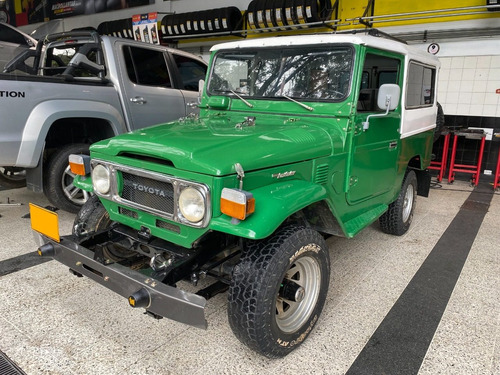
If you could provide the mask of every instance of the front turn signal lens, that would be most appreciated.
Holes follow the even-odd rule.
[[[77,175],[85,176],[90,173],[91,168],[90,167],[90,157],[89,155],[77,154],[70,154],[69,157],[69,162],[70,168],[72,172],[73,173]]]
[[[255,200],[252,193],[237,189],[223,188],[221,196],[221,203],[220,201],[221,212],[233,218],[240,220],[244,220],[251,214],[255,211]]]

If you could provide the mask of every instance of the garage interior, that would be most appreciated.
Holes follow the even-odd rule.
[[[445,128],[434,146],[430,197],[419,197],[411,230],[402,237],[387,236],[376,222],[352,239],[329,237],[328,242],[332,271],[326,304],[319,323],[302,346],[283,359],[267,359],[251,351],[234,337],[227,322],[227,294],[220,294],[209,300],[206,313],[209,326],[205,331],[165,319],[154,320],[127,306],[122,298],[84,278],[76,279],[62,265],[37,255],[29,220],[28,202],[48,207],[49,203],[43,196],[24,189],[8,189],[0,186],[0,337],[0,374],[277,374],[500,374],[500,192],[500,2],[495,0],[442,1],[438,3],[404,3],[388,0],[324,1],[288,1],[295,4],[315,4],[312,16],[285,20],[273,16],[266,20],[266,9],[277,9],[279,1],[213,1],[205,6],[184,0],[128,2],[127,8],[99,8],[94,1],[91,14],[77,9],[61,16],[23,12],[13,6],[6,10],[8,21],[27,33],[43,27],[55,33],[89,26],[107,35],[137,39],[132,17],[156,12],[157,42],[194,53],[208,61],[210,46],[222,42],[250,38],[377,28],[439,57],[441,66],[437,97],[445,114]],[[75,215],[58,210],[62,234],[70,234]]]

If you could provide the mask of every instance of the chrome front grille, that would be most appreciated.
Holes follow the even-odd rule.
[[[210,190],[206,184],[182,179],[173,176],[115,163],[93,158],[91,162],[94,169],[98,163],[108,169],[110,173],[111,185],[110,191],[105,195],[95,190],[96,194],[102,198],[110,200],[118,204],[118,212],[122,215],[131,217],[136,219],[140,218],[140,211],[149,213],[164,219],[193,227],[204,228],[208,225],[211,217],[211,203]],[[185,188],[195,188],[204,197],[205,215],[199,222],[191,222],[185,218],[177,205],[181,194]],[[164,226],[172,223],[157,224],[158,227],[179,233],[181,228],[174,224],[170,229]]]
[[[167,214],[174,214],[174,186],[169,182],[156,180],[148,177],[140,176],[125,172],[122,172],[123,184],[123,189],[121,195],[122,198],[130,202],[133,202],[142,206],[161,211]]]

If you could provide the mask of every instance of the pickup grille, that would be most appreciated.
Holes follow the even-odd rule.
[[[161,181],[125,172],[122,172],[123,182],[123,188],[121,197],[129,202],[133,202],[141,206],[161,211],[168,214],[174,214],[174,189],[172,184],[165,181]]]

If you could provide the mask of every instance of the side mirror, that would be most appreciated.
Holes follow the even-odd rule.
[[[203,93],[205,82],[203,79],[200,79],[198,85],[198,104],[200,104]]]
[[[393,110],[399,105],[399,101],[400,95],[401,90],[399,86],[395,84],[383,84],[379,89],[377,100],[377,106],[381,109],[386,109],[385,113],[381,114],[377,114],[369,115],[363,123],[363,131],[369,130],[369,122],[370,118],[380,117],[384,117],[388,115],[389,111]]]
[[[377,106],[381,109],[387,109],[391,111],[395,109],[399,104],[399,99],[401,90],[399,86],[395,84],[383,84],[380,88],[378,93],[377,102]]]

